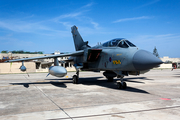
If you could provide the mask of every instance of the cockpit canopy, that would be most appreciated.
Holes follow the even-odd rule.
[[[102,46],[107,47],[118,47],[125,48],[132,47],[136,47],[134,44],[123,38],[115,38],[117,39],[113,39],[109,41],[104,43]]]

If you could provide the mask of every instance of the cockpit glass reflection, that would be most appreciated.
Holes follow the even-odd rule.
[[[129,47],[123,39],[119,44],[118,47],[127,48]]]
[[[132,47],[136,47],[134,44],[127,40],[125,40],[128,44],[128,45]]]
[[[127,40],[126,40],[123,38],[116,38],[118,39],[114,39],[104,43],[102,46],[107,47],[119,47],[124,48],[133,47],[137,47],[135,45]]]

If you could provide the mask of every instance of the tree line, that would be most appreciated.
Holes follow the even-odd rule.
[[[9,53],[10,52],[14,54],[43,54],[43,52],[42,51],[32,52],[20,50],[18,51],[13,50],[15,51],[10,51],[4,50],[0,52],[3,53]]]

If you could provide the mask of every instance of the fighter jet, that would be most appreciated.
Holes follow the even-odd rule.
[[[148,51],[142,50],[137,47],[132,43],[126,39],[122,38],[116,38],[99,45],[92,47],[88,45],[88,41],[86,42],[85,43],[78,31],[78,29],[76,26],[72,26],[71,29],[72,34],[76,51],[72,53],[64,54],[59,54],[47,56],[43,56],[30,58],[18,59],[5,61],[7,62],[11,62],[22,61],[22,66],[20,67],[21,71],[26,71],[26,67],[24,65],[24,61],[27,61],[36,59],[40,59],[53,58],[54,60],[54,66],[49,67],[49,74],[50,74],[57,77],[63,77],[67,74],[67,70],[63,67],[59,66],[59,62],[63,62],[62,61],[58,61],[57,57],[61,57],[70,56],[68,60],[64,62],[70,62],[76,69],[76,73],[73,77],[73,82],[74,84],[78,84],[79,76],[79,72],[80,70],[87,71],[91,71],[98,72],[103,71],[103,75],[107,78],[108,81],[113,82],[114,77],[120,78],[121,82],[117,82],[118,88],[121,89],[126,89],[127,85],[123,80],[124,75],[125,76],[132,75],[139,75],[146,72],[155,67],[163,63],[161,60]]]

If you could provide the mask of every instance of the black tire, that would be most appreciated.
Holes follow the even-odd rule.
[[[113,82],[113,77],[107,77],[108,81],[109,82]]]
[[[122,82],[121,85],[122,83],[122,89],[126,89],[127,87],[127,86],[126,82]]]
[[[78,84],[78,78],[75,74],[73,77],[73,84]]]
[[[122,84],[119,82],[117,82],[117,85],[118,89],[122,89]]]

